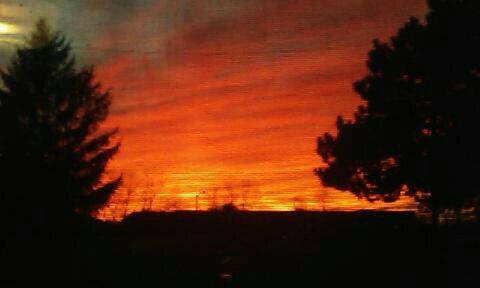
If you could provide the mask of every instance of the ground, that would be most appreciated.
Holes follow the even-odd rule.
[[[433,234],[431,227],[423,223],[411,212],[394,213],[388,212],[320,213],[316,212],[231,212],[201,212],[141,213],[133,214],[120,223],[83,222],[75,238],[71,264],[66,265],[70,279],[65,287],[280,287],[478,287],[477,270],[480,257],[480,226],[474,222],[451,226],[442,226]]]

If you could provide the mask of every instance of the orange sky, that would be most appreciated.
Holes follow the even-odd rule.
[[[379,203],[372,205],[347,193],[323,188],[312,170],[322,164],[315,152],[317,137],[328,131],[333,132],[336,116],[342,114],[349,117],[360,103],[360,97],[352,92],[352,83],[366,73],[365,60],[374,38],[386,40],[412,15],[422,18],[427,8],[423,0],[274,0],[208,0],[204,1],[184,0],[135,1],[125,6],[94,0],[90,1],[44,1],[55,18],[55,23],[74,39],[74,51],[82,62],[96,64],[98,79],[107,87],[113,87],[114,102],[107,125],[120,127],[121,151],[111,164],[111,171],[125,175],[124,185],[114,196],[109,206],[102,211],[99,217],[116,218],[125,213],[151,206],[154,210],[195,209],[197,194],[199,208],[203,209],[231,201],[248,209],[289,210],[297,208],[339,210],[366,208],[404,209],[415,207],[411,201],[404,199],[389,205]],[[131,194],[126,208],[128,190]]]
[[[127,189],[132,190],[129,211],[151,206],[155,209],[195,209],[197,195],[200,209],[232,200],[238,205],[250,209],[289,210],[296,208],[314,209],[403,208],[413,207],[407,199],[391,205],[371,205],[350,195],[322,187],[312,171],[322,163],[315,153],[316,137],[331,130],[337,114],[351,115],[361,100],[352,92],[351,83],[366,72],[364,63],[373,38],[387,39],[411,14],[421,17],[426,9],[423,1],[404,0],[400,1],[299,1],[247,1],[241,4],[225,1],[225,7],[213,2],[188,6],[159,2],[139,11],[124,23],[98,38],[96,49],[113,52],[100,66],[98,75],[102,82],[114,88],[115,102],[109,122],[121,128],[122,150],[112,165],[113,169],[125,172],[125,186],[116,196],[105,213],[122,213]],[[168,21],[168,28],[153,28],[164,21]],[[164,15],[175,19],[155,20],[156,15]],[[153,33],[145,32],[146,26],[152,26]],[[156,193],[152,204],[147,199]],[[157,35],[156,29],[165,32]],[[119,43],[129,43],[126,48]]]

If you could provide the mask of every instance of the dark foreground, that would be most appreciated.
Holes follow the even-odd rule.
[[[132,215],[119,224],[109,224],[83,221],[76,232],[71,255],[65,255],[62,265],[49,264],[49,259],[40,259],[37,264],[43,276],[66,287],[312,287],[480,287],[480,230],[478,224],[466,224],[451,226],[442,226],[433,236],[429,226],[421,223],[410,213],[365,212],[347,213],[324,213],[302,212],[277,213],[257,212],[208,212],[203,213],[185,212],[170,213],[142,213]],[[11,271],[7,287],[20,287],[20,283],[31,276],[18,277],[18,262],[15,271]]]

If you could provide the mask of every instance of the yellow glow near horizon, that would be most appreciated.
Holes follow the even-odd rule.
[[[18,31],[17,27],[11,24],[6,23],[4,22],[0,22],[0,34],[14,34],[18,32]]]
[[[7,25],[3,23],[0,23],[0,33],[8,33],[8,29],[9,30]]]

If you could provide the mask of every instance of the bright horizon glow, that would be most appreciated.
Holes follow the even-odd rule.
[[[13,34],[18,33],[18,31],[17,27],[11,24],[6,23],[4,22],[0,22],[0,34]]]

